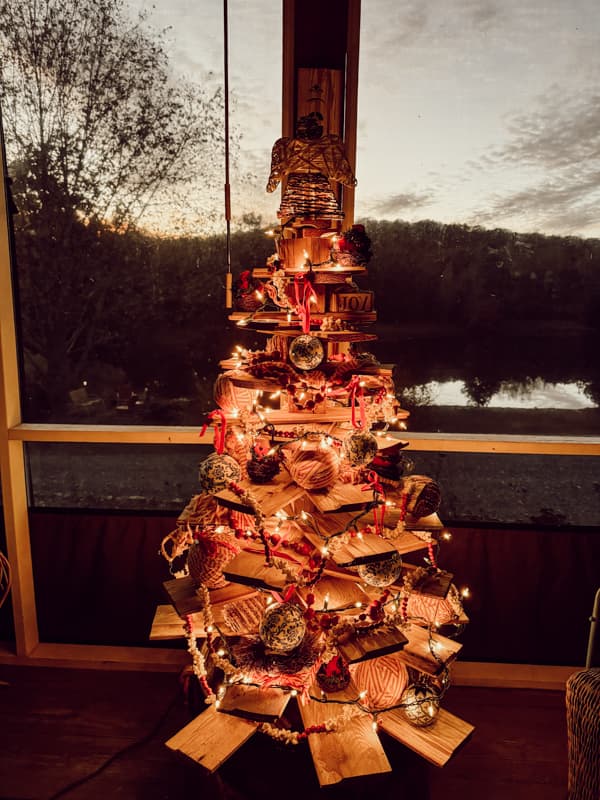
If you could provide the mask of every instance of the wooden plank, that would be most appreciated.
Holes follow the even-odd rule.
[[[219,712],[257,721],[273,721],[282,716],[289,701],[290,693],[274,688],[262,688],[240,684],[236,684],[227,687],[225,694],[219,702]]]
[[[187,615],[202,611],[203,607],[202,601],[196,591],[196,587],[192,578],[188,576],[168,581],[163,584],[169,598],[177,613],[182,617]],[[242,586],[233,584],[217,589],[209,590],[210,601],[214,611],[221,605],[253,595],[254,591]]]
[[[182,618],[172,605],[159,605],[156,609],[150,634],[149,639],[155,641],[183,638],[184,634]],[[229,625],[225,614],[226,609],[241,602],[246,605],[259,594],[249,587],[238,584],[230,584],[227,588],[230,593],[229,597],[216,604],[211,604],[214,622],[223,634],[236,634],[240,632],[237,628],[233,630]],[[201,638],[205,636],[203,612],[197,612],[192,614],[195,635]]]
[[[240,486],[250,492],[255,499],[265,517],[269,517],[305,495],[307,491],[293,482],[286,471],[282,471],[270,483],[262,485],[254,484],[248,481],[241,481]],[[219,504],[246,513],[252,513],[252,507],[228,489],[214,495]],[[270,414],[269,419],[273,418]]]
[[[374,341],[378,339],[377,334],[371,334],[358,331],[322,331],[318,329],[311,329],[311,334],[320,339],[336,342],[357,342]],[[275,331],[256,328],[256,332],[269,335],[275,332],[279,335],[287,337],[294,337],[300,335],[300,329],[289,330],[278,328]]]
[[[181,753],[202,766],[209,772],[214,772],[255,733],[257,727],[254,723],[230,715],[220,714],[213,704],[166,742],[166,746],[173,750]]]
[[[361,485],[346,484],[338,482],[324,493],[313,492],[310,497],[318,510],[322,513],[329,513],[333,512],[363,509],[373,498],[372,492],[368,491],[362,491]],[[347,415],[350,409],[344,409]]]
[[[304,601],[309,593],[314,594],[315,600],[313,608],[317,610],[329,610],[333,612],[338,612],[348,609],[356,610],[357,603],[361,603],[366,606],[370,603],[370,598],[356,582],[335,579],[329,576],[323,576],[319,582],[313,587],[299,589],[299,595]]]
[[[364,635],[356,635],[347,641],[337,645],[338,649],[348,663],[356,663],[379,657],[387,654],[400,651],[407,645],[408,639],[399,629],[383,629]]]
[[[266,564],[264,553],[256,553],[244,551],[231,560],[223,570],[225,577],[233,582],[256,588],[279,591],[284,587],[288,579],[280,570]]]
[[[299,324],[299,320],[295,314],[292,314],[291,320],[288,320],[287,312],[267,311],[263,312],[234,312],[227,318],[232,321],[247,320],[247,325],[256,324],[272,324],[277,325],[281,323],[289,324],[290,322]],[[373,311],[372,304],[370,309],[363,311],[356,311],[341,309],[331,309],[331,311],[318,311],[313,308],[312,316],[316,316],[320,319],[327,317],[333,319],[352,321],[362,324],[367,324],[374,323],[377,319],[377,313]],[[355,298],[354,294],[344,296]]]
[[[427,549],[428,543],[411,532],[406,530],[399,535],[394,537],[392,541],[397,552],[401,555],[412,552],[416,552],[420,550]]]
[[[437,634],[431,634],[432,647],[434,648],[435,656],[431,654],[431,649],[429,645],[430,637],[428,630],[417,625],[411,623],[403,627],[403,631],[408,638],[408,642],[402,650],[400,657],[407,666],[429,675],[435,676],[441,673],[444,667],[449,665],[456,657],[462,648],[462,644]]]
[[[360,715],[347,722],[342,729],[324,734],[313,734],[308,737],[309,745],[320,787],[328,786],[349,778],[389,772],[391,768],[378,736],[372,727],[372,719],[366,715]],[[305,705],[299,704],[300,712],[305,727],[321,724],[342,714],[345,706],[338,703],[323,703],[312,701]],[[358,694],[353,686],[349,694],[355,698]],[[315,689],[312,694],[319,696],[321,690]]]
[[[336,565],[343,567],[347,567],[379,561],[390,557],[398,552],[394,543],[373,534],[365,534],[360,538],[355,536],[347,543],[335,549],[331,556]],[[319,548],[323,547],[323,542],[317,534],[306,531],[304,535],[315,547]]]
[[[406,720],[400,708],[380,714],[378,718],[382,730],[436,766],[441,767],[445,765],[461,746],[467,742],[474,730],[473,726],[441,708],[434,723],[430,726],[423,728],[416,727]]]

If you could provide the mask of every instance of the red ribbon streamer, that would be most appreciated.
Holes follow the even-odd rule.
[[[368,491],[372,489],[375,503],[380,498],[385,501],[385,496],[383,488],[380,482],[377,473],[373,471],[367,472],[367,484],[362,487],[362,491]],[[373,509],[375,531],[378,535],[382,533],[385,515],[385,502],[380,504],[376,504]]]
[[[354,376],[350,384],[350,400],[352,413],[351,414],[351,421],[354,428],[365,430],[367,427],[367,422],[363,388],[360,384],[360,380],[358,376]],[[358,402],[360,417],[360,422],[357,422],[356,417],[356,398],[358,394]]]
[[[315,292],[309,280],[304,273],[298,273],[294,279],[294,287],[296,303],[295,312],[300,318],[302,331],[305,335],[310,332],[310,303],[311,297],[316,296]],[[301,283],[303,288],[301,292],[300,288]]]
[[[215,450],[219,455],[224,452],[225,444],[226,420],[225,414],[220,408],[209,413],[207,419],[212,420],[220,419],[215,424]],[[200,439],[204,436],[210,422],[205,422],[199,435]]]

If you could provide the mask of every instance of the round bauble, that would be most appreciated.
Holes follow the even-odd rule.
[[[361,579],[368,585],[381,588],[391,585],[397,580],[401,573],[402,569],[402,560],[399,554],[394,554],[388,558],[381,560],[364,564],[358,565],[358,573]]]
[[[219,375],[215,381],[213,393],[215,402],[219,408],[223,410],[226,414],[252,407],[254,401],[255,395],[253,390],[240,386],[235,385],[234,379],[246,374],[239,370],[229,370]]]
[[[304,371],[309,371],[317,368],[323,361],[325,357],[325,352],[322,342],[317,338],[309,334],[302,334],[292,340],[289,346],[288,355],[290,362],[297,368]]]
[[[317,490],[331,486],[337,479],[340,467],[339,457],[332,447],[323,447],[312,443],[305,447],[299,447],[289,456],[286,465],[292,479],[301,487],[308,490]]]
[[[303,640],[306,630],[306,625],[302,611],[299,607],[291,603],[284,602],[268,606],[265,612],[259,627],[259,636],[268,649],[277,653],[288,653],[297,647]]]
[[[441,492],[438,484],[429,477],[421,475],[410,475],[403,479],[402,487],[402,491],[408,494],[407,512],[414,517],[421,518],[436,513],[440,506],[441,502]]]
[[[351,678],[350,671],[347,664],[341,656],[337,655],[330,659],[327,663],[323,663],[318,670],[316,678],[318,686],[325,692],[329,693],[333,693],[344,690],[349,685]]]
[[[358,430],[354,430],[343,440],[343,452],[350,465],[354,467],[369,464],[378,453],[378,443],[376,437],[368,431]]]
[[[200,463],[198,476],[201,489],[206,493],[211,494],[215,494],[227,488],[230,482],[237,482],[241,480],[241,469],[237,461],[229,455],[223,454],[213,453]]]
[[[440,701],[438,692],[431,687],[421,684],[411,684],[404,692],[401,699],[403,706],[402,710],[407,720],[413,725],[417,727],[427,727],[435,722],[440,706]]]
[[[231,530],[226,528],[226,531],[212,532],[202,531],[193,545],[189,548],[187,558],[187,567],[191,578],[196,586],[204,585],[208,588],[220,588],[227,584],[222,572],[224,567],[240,550],[236,543]]]
[[[378,710],[389,708],[399,703],[408,684],[408,672],[406,667],[396,655],[387,655],[377,659],[377,668],[373,669],[372,662],[362,662],[352,666],[351,671],[354,683],[361,690],[367,692],[365,700],[369,707]]]

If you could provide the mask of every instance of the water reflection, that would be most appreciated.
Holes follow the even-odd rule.
[[[537,379],[526,384],[500,383],[500,388],[492,394],[484,405],[489,408],[575,410],[598,408],[597,404],[586,394],[589,384],[573,383],[549,383],[541,379]],[[410,391],[415,405],[448,406],[466,407],[480,405],[470,394],[471,388],[462,380],[449,380],[447,381],[434,381],[411,387]]]

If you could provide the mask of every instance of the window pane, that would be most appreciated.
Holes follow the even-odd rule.
[[[223,24],[221,3],[200,8],[188,3],[105,0],[41,0],[34,16],[27,14],[35,0],[10,0],[0,25],[3,52],[2,111],[16,213],[14,219],[24,385],[22,394],[26,421],[183,424],[197,421],[212,404],[212,387],[218,360],[228,353],[223,287],[226,264],[224,205],[225,159],[224,155]],[[270,148],[280,128],[281,9],[261,0],[262,9],[235,0],[230,3],[230,65],[232,224],[232,269],[264,261],[273,249],[262,229],[270,227],[275,199],[265,194]]]
[[[400,4],[367,0],[363,3],[360,64],[357,216],[365,219],[375,255],[369,270],[377,293],[382,355],[398,365],[398,383],[406,407],[415,411],[411,429],[438,431],[597,434],[600,430],[600,362],[595,355],[600,339],[600,241],[598,171],[597,81],[600,74],[600,14],[593,0],[575,0],[567,5],[557,0],[480,4],[461,1]]]

